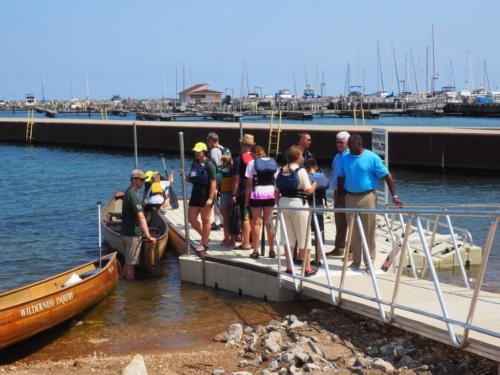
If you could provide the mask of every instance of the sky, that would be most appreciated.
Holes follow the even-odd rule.
[[[432,66],[431,29],[434,24],[437,87],[449,85],[451,76],[458,88],[466,89],[470,86],[481,86],[485,80],[483,67],[485,60],[491,90],[496,90],[500,80],[500,53],[497,42],[500,33],[497,19],[500,9],[500,1],[426,0],[401,1],[271,0],[236,0],[130,1],[126,0],[46,1],[3,1],[0,17],[0,99],[23,99],[26,93],[33,93],[40,99],[43,81],[45,99],[69,99],[72,92],[77,99],[87,97],[86,72],[90,98],[109,98],[116,93],[122,97],[151,98],[172,97],[184,87],[197,83],[210,83],[210,88],[239,96],[242,92],[257,91],[272,95],[279,89],[288,89],[300,95],[304,88],[307,74],[308,83],[319,88],[324,75],[326,96],[344,93],[347,67],[350,63],[352,85],[363,85],[367,94],[381,89],[377,59],[377,39],[379,43],[384,90],[397,92],[392,45],[395,53],[399,82],[406,79],[407,91],[416,91],[415,80],[420,92],[425,91],[426,61],[426,46],[429,46],[429,66]],[[245,64],[248,80],[241,84]]]

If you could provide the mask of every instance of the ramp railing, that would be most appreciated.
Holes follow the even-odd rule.
[[[390,207],[371,209],[306,208],[305,209],[276,207],[276,218],[273,224],[276,233],[275,240],[280,281],[291,278],[296,292],[300,293],[304,291],[304,283],[327,289],[332,304],[338,306],[343,302],[343,295],[350,295],[376,304],[380,320],[390,324],[401,310],[443,322],[446,327],[451,344],[457,347],[467,346],[470,330],[500,339],[500,332],[478,326],[473,324],[475,313],[487,266],[500,218],[499,205],[487,206],[471,206],[427,208],[423,206],[402,208]],[[489,221],[489,226],[482,250],[482,260],[474,282],[472,296],[463,300],[467,300],[467,319],[456,319],[451,317],[431,251],[432,247],[428,237],[435,237],[440,217],[444,217],[457,257],[461,277],[466,288],[470,288],[463,260],[460,255],[456,232],[451,222],[451,217],[474,218],[481,218]],[[410,249],[410,239],[412,232],[417,234],[425,262],[425,267],[429,272],[434,292],[439,302],[439,314],[398,302],[407,256],[412,264],[412,277],[417,278]],[[369,243],[363,222],[367,215],[376,215],[383,218],[391,236],[397,236],[401,241],[398,246],[394,246],[388,260],[393,262],[395,274],[393,281],[390,299],[383,297],[373,260],[370,255]],[[285,212],[307,213],[309,226],[305,230],[306,244],[310,245],[311,225],[315,235],[316,251],[319,251],[326,280],[316,277],[305,277],[306,260],[312,249],[307,245],[300,270],[293,265],[293,251],[295,244],[290,243],[289,231],[294,229],[287,228],[284,216]],[[332,267],[329,263],[322,238],[318,215],[327,214],[342,213],[347,214],[348,224],[345,254],[342,259],[340,278],[336,286]],[[349,265],[348,256],[353,240],[354,228],[359,234],[362,253],[366,267],[365,275],[369,276],[372,290],[369,294],[354,290],[345,286]],[[286,270],[283,270],[281,249],[279,245],[284,245]],[[399,235],[390,223],[399,220]],[[424,224],[434,218],[433,229],[425,228]],[[456,331],[456,327],[464,328],[460,336]],[[397,242],[393,239],[393,245]]]

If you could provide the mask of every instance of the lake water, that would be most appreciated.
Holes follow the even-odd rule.
[[[43,278],[98,257],[96,201],[106,201],[116,190],[126,188],[129,182],[128,176],[134,162],[132,155],[91,150],[0,144],[0,189],[2,196],[0,215],[0,292]],[[121,282],[116,292],[81,318],[85,324],[79,326],[65,325],[44,338],[30,341],[22,346],[36,360],[62,355],[61,349],[69,356],[76,352],[90,353],[94,350],[105,350],[112,353],[123,353],[132,349],[126,339],[128,334],[138,338],[135,344],[151,350],[193,346],[225,328],[230,321],[241,320],[254,323],[263,322],[280,314],[303,309],[302,305],[296,303],[279,305],[187,284],[181,284],[176,257],[171,253],[163,260],[155,277],[134,282]],[[483,204],[500,203],[500,177],[470,177],[466,175],[445,175],[396,169],[392,171],[396,179],[401,199],[408,204],[478,203]],[[487,287],[500,291],[500,277],[496,271],[500,265],[500,242],[497,234],[486,277]],[[485,221],[463,220],[454,225],[465,227],[471,231],[477,244],[482,244],[487,229]],[[162,166],[160,156],[148,154],[140,156],[140,164],[145,169],[161,170]],[[19,347],[0,354],[0,358],[15,358],[20,351]],[[111,341],[101,344],[89,344],[87,340],[105,338]],[[178,168],[178,160],[172,157],[166,162]],[[175,188],[180,192],[178,177]]]

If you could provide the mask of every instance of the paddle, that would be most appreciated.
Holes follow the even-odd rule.
[[[173,188],[173,181],[170,181],[170,184],[168,190],[168,196],[170,205],[172,209],[177,209],[179,208],[179,204],[177,196]],[[170,175],[169,173],[168,173],[165,161],[164,155],[162,153],[161,155],[162,161],[165,175],[168,179]]]
[[[102,243],[101,224],[101,201],[97,201],[99,202],[96,202],[98,209],[98,237],[99,255],[99,269],[102,269]]]

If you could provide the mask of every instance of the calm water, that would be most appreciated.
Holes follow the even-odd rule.
[[[500,118],[479,118],[457,117],[453,116],[436,118],[420,118],[404,116],[385,115],[377,119],[366,119],[366,125],[409,126],[434,126],[457,127],[475,127],[500,128]],[[312,120],[305,121],[284,119],[285,123],[309,126],[307,124],[340,125],[353,124],[353,119],[348,118],[326,117],[316,117]],[[27,118],[27,112],[23,111],[17,111],[13,114],[12,111],[0,111],[0,118],[5,117],[14,117]],[[66,118],[89,119],[87,112],[78,114],[59,114],[56,118],[62,119]],[[129,112],[126,117],[109,115],[107,119],[114,120],[135,120],[135,112]],[[270,118],[254,117],[245,117],[244,122],[261,122],[268,123]],[[175,121],[207,121],[207,119],[199,118],[181,118]],[[100,119],[102,118],[100,113],[91,113],[91,119]],[[35,113],[35,117],[40,118],[46,118],[44,114],[39,113]],[[357,124],[362,124],[359,118]]]
[[[127,187],[130,170],[133,165],[133,157],[129,154],[55,148],[0,144],[0,189],[2,196],[0,215],[0,292],[46,277],[97,257],[97,200],[105,201],[118,189]],[[135,344],[150,349],[194,346],[226,327],[229,321],[240,320],[255,323],[262,322],[287,310],[301,310],[303,306],[296,304],[277,305],[181,283],[176,257],[170,254],[162,263],[154,277],[129,283],[122,282],[116,292],[81,318],[85,324],[78,326],[67,325],[44,337],[44,347],[29,358],[40,359],[59,355],[62,348],[69,357],[73,353],[90,353],[94,350],[122,353],[132,349],[126,339],[127,334],[138,336]],[[407,204],[452,203],[500,203],[500,177],[475,177],[420,173],[404,170],[393,170],[401,197]],[[495,271],[500,265],[499,233],[488,269],[487,282],[491,288],[500,289],[500,277]],[[469,220],[454,224],[467,227],[473,234],[477,243],[482,244],[486,229],[484,222]],[[156,155],[141,155],[140,162],[144,169],[162,169],[161,159]],[[89,344],[87,340],[97,338],[111,340],[102,344]],[[38,350],[39,340],[32,340],[28,350]],[[177,168],[177,159],[167,160],[167,168],[171,163]]]

